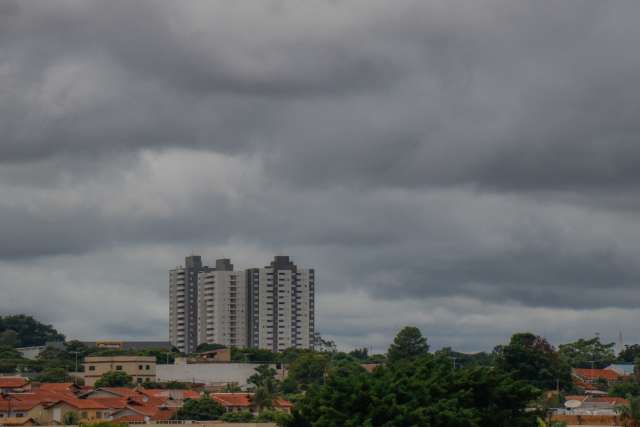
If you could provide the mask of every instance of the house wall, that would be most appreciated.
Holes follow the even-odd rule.
[[[156,375],[158,381],[163,382],[174,381],[203,383],[206,385],[217,385],[223,383],[236,383],[242,387],[248,385],[247,379],[256,373],[255,370],[261,364],[241,363],[198,363],[192,364],[158,365]],[[276,364],[269,365],[276,370]]]
[[[156,361],[155,357],[132,356],[115,356],[113,357],[87,357],[83,364],[85,368],[84,378],[86,386],[93,386],[100,377],[107,372],[120,370],[133,377],[134,383],[152,382],[156,380]]]

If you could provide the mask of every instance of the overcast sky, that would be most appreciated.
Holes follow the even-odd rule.
[[[640,341],[640,53],[639,1],[450,1],[405,0],[121,1],[3,0],[0,9],[0,313],[28,313],[55,326],[71,338],[167,339],[168,332],[168,271],[194,251],[210,262],[227,256],[240,268],[266,265],[275,254],[290,254],[297,263],[317,270],[317,329],[344,349],[365,346],[384,351],[402,325],[418,325],[434,347],[451,346],[462,351],[489,350],[519,330],[543,334],[555,344],[598,333],[613,342],[621,329],[627,343]]]

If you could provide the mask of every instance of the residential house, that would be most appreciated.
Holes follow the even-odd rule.
[[[573,368],[572,373],[575,383],[583,383],[591,385],[598,385],[598,383],[603,382],[610,385],[610,384],[618,382],[624,379],[624,376],[611,369],[600,369],[578,368]]]
[[[107,356],[105,357],[86,357],[83,364],[85,371],[84,375],[85,385],[89,386],[93,386],[98,379],[104,374],[111,371],[121,371],[131,376],[136,383],[156,382],[156,358],[149,356]]]
[[[223,406],[227,412],[238,412],[247,411],[255,414],[259,414],[259,409],[253,404],[252,399],[253,393],[215,393],[210,396]],[[293,408],[293,404],[287,400],[276,398],[273,403],[273,409],[287,413],[291,412]]]
[[[26,378],[17,376],[13,377],[7,377],[0,377],[0,393],[10,393],[26,391],[30,389],[30,381]]]

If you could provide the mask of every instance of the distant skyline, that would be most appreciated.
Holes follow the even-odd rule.
[[[555,344],[600,333],[603,340],[616,341],[621,329],[628,343],[640,342],[640,85],[640,2],[445,1],[413,0],[293,1],[42,1],[4,0],[0,10],[0,314],[27,313],[53,325],[72,338],[167,339],[167,273],[193,251],[209,260],[228,256],[239,266],[261,265],[280,252],[317,269],[317,330],[346,350],[364,346],[383,352],[402,325],[418,325],[434,349],[447,345],[462,351],[490,350],[520,330],[542,334]]]

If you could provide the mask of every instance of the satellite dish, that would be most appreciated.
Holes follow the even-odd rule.
[[[582,404],[582,402],[577,400],[569,400],[564,403],[564,406],[569,409],[574,409],[580,407]]]

